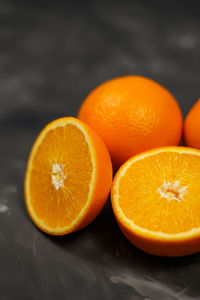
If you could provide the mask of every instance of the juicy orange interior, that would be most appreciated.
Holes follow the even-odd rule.
[[[123,177],[120,178],[119,189],[119,204],[123,212],[127,218],[133,221],[133,223],[143,228],[155,231],[160,231],[164,233],[177,233],[189,231],[193,228],[200,227],[200,156],[188,153],[163,152],[144,158],[133,163],[126,171]]]
[[[89,188],[92,176],[92,161],[89,147],[81,130],[72,124],[66,124],[68,125],[57,127],[52,130],[48,131],[38,148],[36,153],[33,159],[30,177],[30,185],[29,189],[31,200],[31,205],[34,212],[40,220],[42,220],[45,225],[52,228],[61,228],[70,224],[79,214],[86,203],[88,198]]]

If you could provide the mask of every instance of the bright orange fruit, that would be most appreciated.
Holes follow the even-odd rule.
[[[188,146],[200,149],[200,99],[198,99],[198,100],[189,112],[185,120],[184,125],[184,140],[187,146]]]
[[[34,223],[42,230],[47,233],[54,235],[63,235],[75,231],[84,227],[92,221],[100,211],[105,203],[111,188],[112,178],[112,168],[110,156],[103,142],[92,129],[76,118],[69,117],[59,119],[49,124],[41,132],[33,146],[28,162],[25,179],[25,201],[28,212]]]
[[[118,171],[115,177],[111,195],[113,209],[118,223],[122,231],[129,240],[137,247],[151,254],[162,256],[182,256],[194,253],[200,251],[200,151],[191,148],[181,147],[166,147],[155,149],[138,155],[127,161]]]
[[[78,117],[89,125],[101,136],[109,151],[115,168],[116,169],[123,163],[132,156],[139,153],[153,148],[165,146],[178,145],[180,141],[182,133],[182,116],[178,104],[172,94],[163,87],[154,81],[140,76],[125,76],[105,82],[92,91],[85,100],[80,109]]]

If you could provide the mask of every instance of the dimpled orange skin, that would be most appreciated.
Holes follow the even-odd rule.
[[[187,116],[184,123],[184,140],[186,145],[191,147],[200,149],[200,99],[198,99],[198,100],[193,107],[192,107]]]
[[[181,139],[183,122],[181,112],[178,104],[172,94],[163,87],[154,81],[144,77],[138,76],[125,76],[110,80],[102,84],[92,91],[85,100],[82,105],[79,112],[78,117],[94,129],[100,135],[107,147],[111,155],[112,161],[115,169],[117,169],[128,159],[132,156],[147,150],[158,147],[174,145],[178,145]]]

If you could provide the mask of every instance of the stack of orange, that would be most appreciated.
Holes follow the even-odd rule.
[[[181,111],[174,97],[164,87],[149,79],[138,76],[126,76],[111,80],[101,85],[91,92],[82,105],[79,112],[78,119],[70,117],[56,120],[45,127],[34,144],[29,159],[25,179],[25,197],[27,209],[33,221],[40,229],[49,234],[60,235],[71,233],[86,226],[96,217],[103,207],[111,190],[112,178],[112,162],[115,171],[120,167],[115,177],[112,187],[111,198],[113,210],[120,228],[127,238],[135,245],[146,252],[157,255],[178,256],[189,254],[200,251],[200,218],[198,214],[200,207],[200,150],[178,146],[181,140],[183,124]],[[200,148],[200,101],[189,114],[184,125],[184,134],[187,145]]]

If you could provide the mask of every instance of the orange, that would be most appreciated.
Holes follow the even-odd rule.
[[[34,223],[44,232],[54,235],[62,235],[76,231],[84,227],[92,221],[101,210],[106,201],[110,191],[112,180],[112,168],[110,156],[103,142],[94,131],[78,119],[70,117],[66,117],[57,120],[47,125],[38,136],[33,146],[28,162],[25,179],[25,200],[27,209],[30,216]]]
[[[186,145],[192,147],[200,149],[200,99],[198,99],[198,100],[189,112],[185,120],[184,125],[184,140]]]
[[[200,251],[200,151],[191,148],[183,147],[163,147],[140,154],[127,161],[118,171],[115,177],[112,189],[111,196],[113,210],[120,228],[127,238],[137,247],[148,253],[161,256],[182,256],[194,253]]]
[[[109,150],[115,169],[116,169],[123,163],[132,156],[141,152],[154,148],[163,146],[178,145],[180,141],[182,133],[182,117],[180,109],[175,99],[169,91],[154,81],[140,76],[126,76],[113,79],[102,84],[92,91],[85,100],[82,105],[79,112],[78,117],[92,127],[101,137]]]

